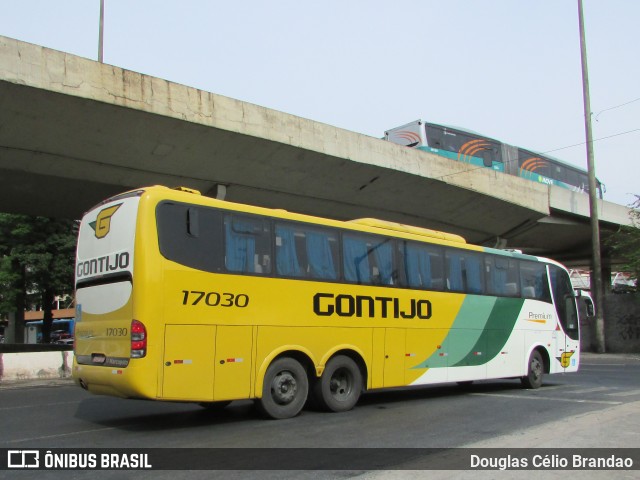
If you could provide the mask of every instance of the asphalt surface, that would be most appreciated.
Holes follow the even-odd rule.
[[[580,373],[546,376],[544,386],[537,390],[523,390],[516,380],[479,382],[464,390],[453,384],[366,394],[353,411],[342,414],[328,414],[306,410],[297,418],[281,421],[268,421],[260,418],[250,402],[235,402],[223,412],[210,413],[195,405],[135,401],[93,396],[72,385],[68,380],[27,381],[0,384],[0,448],[138,448],[142,447],[237,448],[337,448],[333,459],[319,471],[294,471],[284,462],[281,471],[116,472],[8,472],[19,478],[121,478],[126,477],[163,479],[186,478],[402,478],[454,479],[461,478],[564,478],[573,474],[588,479],[640,478],[639,471],[448,471],[424,470],[424,458],[401,461],[385,471],[341,470],[356,448],[462,448],[466,449],[609,448],[640,448],[640,355],[583,355]]]

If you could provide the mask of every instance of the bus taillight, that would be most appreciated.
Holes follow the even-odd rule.
[[[137,320],[132,320],[131,327],[131,358],[142,358],[146,356],[147,344],[147,338],[146,329],[143,323]]]

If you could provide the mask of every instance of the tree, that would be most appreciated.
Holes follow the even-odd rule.
[[[614,255],[621,257],[624,261],[623,269],[633,275],[636,280],[636,291],[638,291],[638,280],[640,277],[640,195],[636,195],[636,201],[630,205],[630,210],[629,214],[631,222],[629,226],[621,226],[617,232],[609,239],[608,243]]]
[[[77,229],[75,222],[71,220],[8,214],[0,214],[0,312],[16,312],[16,320],[20,325],[24,316],[24,311],[31,305],[40,305],[44,311],[43,334],[43,342],[49,342],[52,324],[52,309],[56,294],[71,293],[73,289],[73,271]]]

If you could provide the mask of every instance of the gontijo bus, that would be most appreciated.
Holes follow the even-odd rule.
[[[77,321],[73,375],[76,382],[93,393],[135,398],[199,403],[218,407],[237,399],[253,399],[268,417],[285,418],[297,415],[308,399],[329,411],[351,410],[364,390],[445,382],[465,382],[494,378],[520,378],[527,388],[540,388],[545,373],[576,372],[579,365],[579,331],[575,299],[567,270],[552,260],[469,245],[459,236],[373,219],[362,219],[343,222],[207,198],[194,191],[153,186],[110,198],[86,213],[81,223],[77,251],[76,276]]]

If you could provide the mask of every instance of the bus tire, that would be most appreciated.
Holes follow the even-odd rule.
[[[262,395],[258,402],[258,406],[262,413],[271,419],[284,419],[296,416],[304,406],[307,399],[309,387],[307,373],[301,364],[293,358],[285,357],[276,360],[268,367],[264,379]]]
[[[363,385],[363,381],[361,372],[357,364],[350,357],[339,355],[330,360],[327,364],[322,375],[315,383],[313,389],[313,394],[315,402],[322,409],[334,412],[341,412],[351,410],[356,404],[360,397]]]
[[[521,382],[525,388],[534,389],[541,387],[543,379],[544,369],[544,364],[542,356],[538,350],[534,350],[531,354],[529,359],[527,375],[521,377]]]

